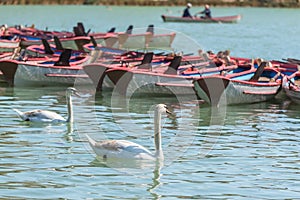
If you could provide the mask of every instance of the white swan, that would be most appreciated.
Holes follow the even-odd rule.
[[[39,109],[25,112],[19,111],[18,109],[14,109],[12,110],[16,111],[20,118],[24,120],[24,121],[41,122],[71,122],[72,124],[73,120],[73,112],[72,99],[72,95],[76,95],[79,96],[76,89],[72,87],[68,87],[66,91],[66,98],[68,111],[68,115],[67,119],[63,118],[62,116],[54,112],[45,110],[41,110]]]
[[[161,143],[161,115],[164,113],[170,113],[168,110],[166,105],[162,104],[155,105],[154,120],[154,136],[155,148],[156,150],[154,154],[144,147],[136,143],[125,140],[106,140],[97,142],[91,138],[87,135],[86,136],[88,139],[90,145],[96,154],[101,157],[105,159],[109,158],[135,159],[149,159],[153,160],[156,159],[163,160],[163,153]]]

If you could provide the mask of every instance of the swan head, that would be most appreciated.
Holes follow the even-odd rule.
[[[171,112],[170,112],[165,104],[157,104],[155,108],[158,113],[164,113],[171,114]]]
[[[74,95],[80,97],[80,96],[77,90],[75,89],[77,88],[72,87],[68,87],[66,91],[66,96],[69,96]]]

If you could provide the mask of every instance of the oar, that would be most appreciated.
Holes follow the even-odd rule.
[[[289,83],[290,83],[294,86],[299,86],[297,85],[286,75],[280,72],[279,72],[282,77],[284,77],[285,76]]]
[[[300,60],[293,58],[289,58],[285,59],[282,59],[290,63],[296,64],[300,65]]]
[[[202,18],[202,15],[201,17],[197,17],[197,14],[196,14],[193,16],[203,20],[209,20],[220,23],[222,22],[218,20],[215,20],[215,19],[211,17],[212,18]]]

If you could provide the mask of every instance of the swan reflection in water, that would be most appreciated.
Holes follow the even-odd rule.
[[[104,160],[101,158],[97,157],[89,164],[92,166],[97,167],[112,168],[115,170],[128,175],[133,176],[139,179],[142,177],[145,178],[150,178],[152,181],[149,183],[145,182],[145,185],[147,185],[147,190],[151,195],[155,199],[159,199],[160,195],[154,190],[156,189],[162,184],[161,180],[162,174],[161,175],[161,170],[164,165],[163,161],[159,160],[154,161],[152,160],[130,160],[122,159],[124,160],[116,159],[110,159]]]

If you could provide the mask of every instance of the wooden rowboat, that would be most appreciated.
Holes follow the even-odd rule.
[[[211,67],[209,62],[199,60],[199,62],[192,65],[190,64],[184,64],[186,61],[194,59],[188,56],[183,57],[179,56],[175,56],[171,61],[163,64],[160,63],[158,58],[156,56],[154,62],[150,63],[150,62],[143,67],[140,65],[136,67],[128,67],[118,64],[93,63],[83,66],[84,71],[86,72],[98,90],[100,90],[109,86],[113,88],[122,95],[131,96],[137,90],[139,94],[156,95],[195,95],[195,92],[193,88],[193,80],[205,76],[209,76],[213,74],[219,74],[223,71],[230,71],[239,67],[235,65],[229,66],[224,65],[217,67]],[[238,70],[243,71],[240,68]]]
[[[283,80],[282,81],[282,85],[283,89],[288,97],[294,102],[298,104],[300,104],[300,72],[298,71],[289,76],[284,76]]]
[[[241,19],[241,15],[226,16],[209,18],[194,17],[192,18],[188,17],[184,17],[170,16],[163,15],[161,16],[164,22],[176,22],[193,23],[236,23],[240,21]]]
[[[249,73],[238,76],[228,77],[220,75],[211,76],[207,77],[201,77],[194,82],[194,88],[199,98],[203,99],[208,103],[213,106],[238,104],[253,103],[261,102],[269,100],[275,97],[281,88],[281,81],[282,73],[277,70],[277,69],[269,67],[264,68],[267,64],[263,64],[255,71],[249,70]],[[247,79],[250,74],[251,78]]]
[[[23,87],[24,86],[42,86],[57,85],[70,86],[74,85],[75,80],[80,79],[80,83],[85,84],[89,84],[90,80],[87,76],[82,69],[82,65],[86,64],[90,62],[91,56],[87,55],[80,57],[79,56],[73,59],[70,59],[71,55],[71,51],[67,49],[62,53],[60,57],[53,57],[50,59],[46,57],[40,58],[28,57],[28,60],[12,60],[14,59],[2,60],[0,62],[0,70],[3,74],[4,80],[11,86]]]

